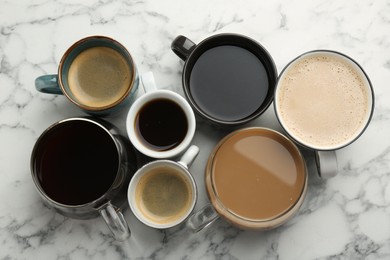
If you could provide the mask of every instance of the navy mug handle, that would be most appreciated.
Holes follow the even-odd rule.
[[[181,35],[178,35],[173,41],[171,45],[171,48],[174,53],[184,61],[187,60],[187,59],[193,50],[196,46],[195,43],[190,40],[186,37]]]
[[[57,74],[53,74],[51,75],[44,75],[37,78],[36,78],[35,82],[35,86],[37,90],[43,93],[52,94],[63,95],[63,94],[59,85],[58,84],[58,76]]]

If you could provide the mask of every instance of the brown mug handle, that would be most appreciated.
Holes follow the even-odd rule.
[[[171,48],[174,53],[183,60],[187,60],[187,59],[193,50],[196,46],[195,43],[190,40],[186,37],[181,35],[178,35],[173,41],[171,45]]]

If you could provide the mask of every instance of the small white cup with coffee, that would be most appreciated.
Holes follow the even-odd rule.
[[[363,133],[371,120],[374,108],[374,95],[372,85],[367,75],[359,64],[348,56],[338,52],[327,50],[316,50],[302,54],[290,62],[280,74],[275,91],[274,103],[276,115],[281,125],[288,135],[297,143],[309,149],[316,151],[316,156],[319,173],[322,178],[328,178],[337,175],[337,163],[335,151],[352,143]]]
[[[131,106],[126,119],[126,128],[129,139],[137,150],[148,157],[161,159],[164,158],[173,158],[183,153],[189,146],[195,133],[196,126],[196,122],[194,113],[188,102],[180,95],[170,90],[157,89],[152,72],[146,72],[141,75],[141,79],[144,87],[145,93],[136,100]]]
[[[148,163],[139,169],[132,178],[128,190],[128,201],[131,209],[135,216],[144,224],[157,229],[164,229],[176,226],[184,222],[194,209],[197,199],[197,190],[195,181],[188,169],[199,152],[199,147],[192,145],[183,155],[179,161],[165,160],[156,160]]]

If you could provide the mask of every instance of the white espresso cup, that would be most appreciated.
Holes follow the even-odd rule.
[[[127,133],[131,142],[138,151],[147,156],[158,159],[175,157],[183,153],[189,146],[193,138],[196,127],[196,122],[194,112],[186,100],[180,95],[172,91],[168,90],[157,89],[152,72],[142,74],[141,79],[144,87],[145,93],[133,103],[127,115],[126,124]]]
[[[132,178],[128,190],[128,201],[131,209],[135,216],[143,223],[148,226],[159,229],[164,229],[176,226],[184,222],[192,212],[195,206],[197,199],[197,190],[195,181],[188,169],[191,164],[199,152],[199,147],[192,145],[177,162],[165,159],[152,161],[139,169]]]

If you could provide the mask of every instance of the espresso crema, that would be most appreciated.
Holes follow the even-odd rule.
[[[133,76],[131,68],[124,56],[114,49],[107,47],[94,47],[83,51],[74,59],[70,66],[68,74],[68,82],[69,88],[75,100],[81,104],[93,108],[101,109],[111,106],[123,98],[129,90]]]
[[[136,188],[135,196],[137,207],[145,218],[149,221],[158,224],[169,224],[179,220],[185,216],[191,208],[194,194],[190,182],[187,177],[174,167],[165,166],[161,166],[152,169],[141,178]]]

